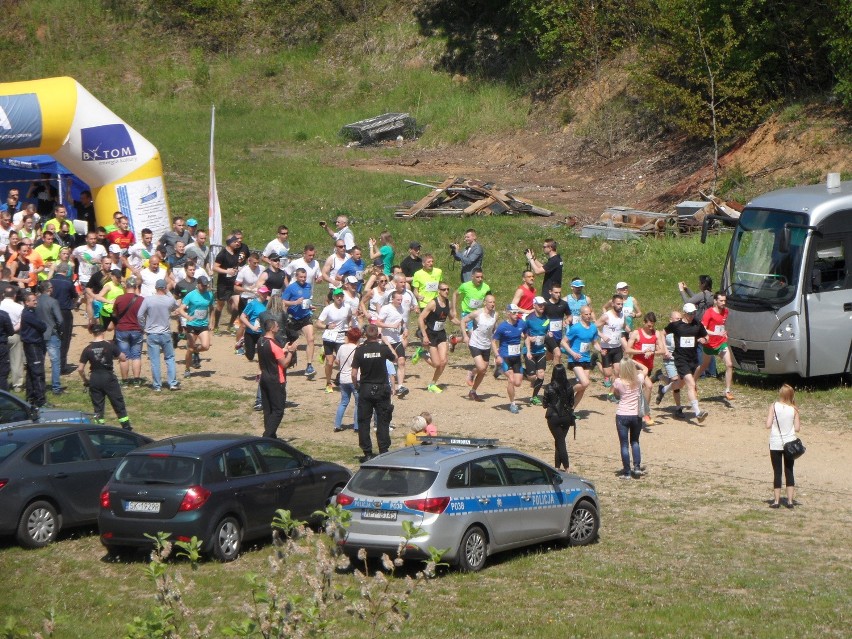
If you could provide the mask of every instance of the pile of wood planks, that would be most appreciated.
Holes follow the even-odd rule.
[[[489,215],[500,214],[511,215],[521,213],[547,217],[553,215],[552,211],[536,206],[530,202],[482,181],[460,177],[450,177],[436,186],[406,180],[408,183],[432,188],[430,193],[413,204],[401,204],[395,212],[396,219],[409,219],[420,217]]]

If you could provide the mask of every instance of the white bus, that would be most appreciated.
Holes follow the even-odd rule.
[[[748,203],[741,215],[731,241],[723,273],[721,290],[725,292],[730,313],[727,323],[728,339],[736,369],[773,375],[796,374],[806,378],[825,375],[849,374],[852,370],[852,271],[849,260],[852,255],[852,182],[843,182],[834,189],[821,185],[784,189],[765,194]]]

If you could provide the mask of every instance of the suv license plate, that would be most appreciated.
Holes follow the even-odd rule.
[[[372,509],[366,509],[362,511],[362,519],[380,520],[393,521],[397,521],[397,511]]]
[[[744,371],[751,372],[759,372],[758,364],[752,361],[744,361],[740,362],[740,366]]]
[[[150,502],[128,501],[125,510],[128,512],[136,512],[159,513],[161,504],[158,502]]]

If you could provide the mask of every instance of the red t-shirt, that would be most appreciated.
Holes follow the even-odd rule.
[[[521,294],[517,306],[524,310],[533,310],[533,301],[536,296],[536,291],[534,287],[530,288],[524,285],[522,285],[517,288],[521,291]]]
[[[132,231],[127,231],[126,233],[120,230],[111,231],[107,236],[107,240],[112,244],[118,245],[122,250],[126,250],[135,243],[135,237]]]
[[[724,308],[722,313],[719,313],[714,306],[707,309],[702,318],[702,323],[706,328],[708,335],[708,347],[715,349],[728,340],[725,328],[725,324],[729,312],[727,308]]]
[[[638,338],[634,343],[633,348],[637,350],[641,350],[643,354],[634,354],[632,358],[646,367],[649,372],[653,372],[653,366],[657,341],[657,336],[655,331],[651,336],[646,335],[643,329],[637,329]]]

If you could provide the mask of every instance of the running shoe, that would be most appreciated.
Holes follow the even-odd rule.
[[[325,355],[323,351],[319,354],[319,358],[318,358],[320,363],[324,363],[325,359]]]
[[[543,405],[541,399],[537,396],[532,396],[529,401],[530,405],[539,406]]]
[[[705,421],[709,414],[707,411],[700,411],[696,416],[696,418],[699,423],[703,423]]]
[[[245,349],[241,347],[235,349],[235,355],[242,356],[246,355],[245,354]]]
[[[472,386],[474,382],[474,375],[473,371],[469,371],[467,375],[467,379],[466,382],[468,386]]]
[[[427,387],[427,391],[434,393],[441,393],[443,392],[441,388],[438,385],[434,384],[429,384]]]
[[[620,479],[630,480],[632,477],[631,473],[628,471],[624,471],[618,474]]]
[[[415,365],[419,362],[424,352],[422,348],[418,346],[413,355],[411,359],[412,364]]]
[[[646,473],[645,471],[638,467],[637,467],[633,469],[631,473],[633,478],[639,478],[645,475]]]
[[[734,399],[734,395],[730,390],[726,390],[724,396],[727,401],[733,401]]]
[[[662,369],[657,369],[651,377],[652,384],[653,383],[658,383],[662,376]]]
[[[329,384],[325,388],[325,393],[330,394],[334,392],[334,390],[333,386]]]
[[[396,396],[399,398],[403,398],[409,393],[409,389],[407,387],[403,386],[399,386],[396,392]]]
[[[518,414],[519,412],[519,407],[513,402],[509,404],[509,409],[510,413],[514,414]]]
[[[460,340],[459,336],[453,335],[452,335],[449,340],[449,350],[451,353],[455,351],[456,346]]]
[[[678,418],[684,418],[684,411],[683,407],[679,406],[678,406],[675,411],[675,416]]]
[[[196,352],[192,354],[192,364],[193,368],[198,369],[202,368],[201,367],[201,360],[200,356],[198,352]]]
[[[245,338],[243,337],[236,341],[235,348],[239,348],[243,347],[245,342]]]
[[[662,384],[658,386],[658,387],[656,399],[655,402],[657,406],[661,403],[665,393],[664,388]]]
[[[605,377],[603,381],[603,386],[606,388],[610,388],[612,385],[612,381],[610,377]]]
[[[607,394],[607,397],[608,401],[615,403],[619,401],[617,397],[616,397],[614,393],[611,392]]]
[[[305,370],[305,375],[308,379],[312,379],[316,374],[316,372],[312,364],[308,363]]]
[[[645,415],[643,418],[643,424],[646,426],[653,426],[655,423],[653,419],[652,419],[650,415]]]
[[[184,372],[183,376],[185,379],[190,378],[191,374],[191,373],[190,369],[186,369]]]
[[[169,390],[172,391],[179,391],[181,388],[180,382],[175,382],[174,384],[170,385]]]
[[[262,411],[263,407],[261,402],[256,402],[253,407],[254,411]]]
[[[472,401],[479,402],[483,402],[484,400],[473,390],[471,390],[468,394],[468,399]]]

